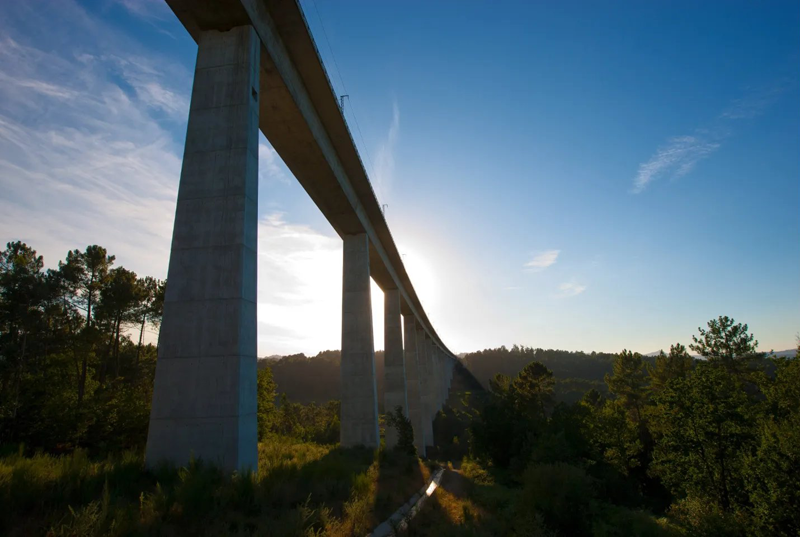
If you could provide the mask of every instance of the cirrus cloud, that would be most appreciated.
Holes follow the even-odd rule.
[[[539,272],[556,263],[561,250],[548,250],[535,255],[531,260],[524,264],[524,268],[528,271],[533,272]]]
[[[566,282],[559,285],[560,297],[570,297],[578,295],[582,293],[587,289],[586,285],[575,283],[577,282]]]

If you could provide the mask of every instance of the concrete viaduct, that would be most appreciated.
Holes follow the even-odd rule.
[[[258,164],[258,132],[259,128],[343,240],[341,446],[379,446],[379,438],[370,283],[371,277],[384,292],[385,409],[401,407],[412,422],[419,452],[433,444],[432,421],[446,400],[453,376],[461,366],[432,326],[408,276],[341,111],[299,4],[294,0],[166,0],[199,47],[197,57],[174,226],[146,455],[149,466],[165,460],[183,466],[192,456],[215,462],[226,470],[257,469],[256,370],[256,275]],[[393,429],[385,435],[389,447],[398,442]]]

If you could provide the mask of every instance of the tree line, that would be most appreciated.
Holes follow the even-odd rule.
[[[158,329],[161,320],[166,282],[149,276],[142,277],[121,266],[115,266],[115,257],[97,244],[69,251],[54,269],[44,269],[44,258],[24,242],[10,242],[0,254],[0,443],[22,443],[54,451],[68,450],[79,446],[102,449],[141,445],[146,434],[157,350],[154,345],[144,343],[146,329]]]
[[[747,326],[721,316],[700,329],[689,348],[702,357],[696,360],[678,343],[649,363],[638,353],[624,350],[614,357],[611,371],[605,375],[607,395],[591,389],[576,403],[557,403],[554,396],[555,376],[542,362],[530,361],[516,376],[497,374],[490,382],[490,389],[469,416],[471,454],[491,468],[502,470],[520,487],[518,524],[564,535],[797,535],[800,530],[800,359],[768,357],[757,351],[757,344]]]

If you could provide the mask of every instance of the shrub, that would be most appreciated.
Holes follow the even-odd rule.
[[[523,515],[526,511],[534,510],[541,514],[546,524],[554,530],[570,535],[587,535],[590,528],[590,506],[593,495],[593,481],[582,468],[562,463],[554,464],[535,464],[528,467],[523,478],[524,488],[520,506]]]
[[[674,503],[670,509],[669,514],[682,529],[691,537],[743,537],[747,534],[744,524],[734,515],[723,511],[712,502],[702,499],[690,497]]]
[[[404,414],[401,407],[397,406],[394,411],[386,414],[386,426],[393,427],[397,430],[398,436],[398,440],[395,449],[413,456],[416,455],[416,448],[414,444],[414,435],[412,425],[410,421]]]

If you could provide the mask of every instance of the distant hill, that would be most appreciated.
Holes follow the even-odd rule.
[[[341,352],[337,350],[328,350],[311,357],[301,354],[279,357],[262,358],[258,360],[258,369],[269,368],[273,371],[273,378],[277,385],[277,394],[286,394],[290,401],[305,404],[314,403],[320,406],[331,400],[340,399],[341,383]],[[455,393],[467,391],[481,390],[482,387],[463,366],[455,368],[450,390]],[[384,351],[375,351],[376,386],[379,408],[382,412],[383,400],[384,370]]]
[[[775,352],[774,351],[769,354],[769,356],[776,357],[789,357],[787,358],[795,357],[797,354],[797,349],[789,349],[787,350]]]
[[[488,388],[490,380],[498,373],[513,377],[531,361],[540,361],[552,371],[556,379],[556,397],[559,401],[572,402],[581,398],[590,388],[606,394],[605,375],[612,373],[614,359],[617,354],[606,353],[571,351],[514,346],[510,348],[502,347],[458,355],[462,363],[484,388]],[[339,350],[328,350],[311,357],[301,354],[286,356],[275,355],[259,359],[258,368],[271,367],[278,393],[285,393],[291,401],[307,404],[312,403],[321,404],[340,397],[340,369],[341,355]],[[379,402],[383,400],[384,353],[378,350],[375,355],[376,381]],[[795,349],[772,353],[773,356],[792,357],[797,353]],[[645,360],[652,364],[658,352],[645,354]]]
[[[767,357],[795,357],[797,353],[797,349],[789,349],[785,350],[776,352],[774,351],[768,352]],[[654,357],[658,356],[661,351],[655,351],[642,355],[648,357]],[[694,354],[691,356],[695,358],[700,358],[700,355]]]

